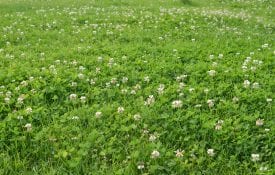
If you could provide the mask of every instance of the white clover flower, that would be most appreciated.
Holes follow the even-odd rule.
[[[60,60],[55,60],[56,65],[57,64],[60,64]]]
[[[210,60],[214,59],[214,55],[209,55],[209,59],[212,59]]]
[[[79,66],[79,70],[82,71],[84,71],[86,68],[82,66]]]
[[[98,111],[95,113],[95,117],[97,118],[101,118],[102,114],[102,112]]]
[[[252,85],[253,90],[254,89],[258,89],[260,87],[259,84],[260,83],[254,82]]]
[[[20,84],[21,86],[26,87],[28,85],[27,81],[22,81]]]
[[[181,82],[180,84],[179,82],[179,89],[182,90],[186,85],[185,84]]]
[[[185,152],[184,150],[178,149],[175,151],[174,151],[176,155],[176,157],[183,157],[183,156]]]
[[[250,84],[250,81],[249,80],[245,80],[243,84],[244,88],[249,88]]]
[[[143,128],[143,134],[148,134],[149,132],[149,130],[145,128],[144,130]]]
[[[158,138],[153,134],[151,134],[149,138],[149,141],[153,142],[154,141]]]
[[[197,104],[196,103],[195,108],[199,108],[203,105],[200,104]]]
[[[159,157],[160,155],[160,154],[157,150],[153,150],[153,152],[151,154],[151,158],[153,158],[154,159]]]
[[[99,74],[101,72],[101,68],[97,67],[96,69],[96,73]]]
[[[143,162],[139,162],[137,166],[138,169],[140,170],[145,168],[144,163]]]
[[[181,100],[176,100],[172,102],[172,107],[175,108],[181,108],[182,106],[183,105]]]
[[[76,137],[72,137],[71,140],[78,140],[78,138]]]
[[[208,74],[211,76],[215,76],[216,75],[216,71],[215,70],[212,70],[208,71]]]
[[[51,72],[55,75],[58,73],[56,72],[58,71],[54,70]]]
[[[114,63],[114,58],[110,58],[109,61],[108,66],[111,67],[113,66],[115,62]]]
[[[155,101],[155,99],[153,95],[149,95],[149,96],[145,102],[143,103],[146,105],[150,105],[154,103]]]
[[[17,116],[17,117],[18,120],[22,120],[23,118],[23,116]]]
[[[141,89],[141,86],[138,84],[137,83],[134,87],[134,91],[135,89],[136,91]]]
[[[110,82],[113,84],[115,84],[117,82],[117,78],[112,78]]]
[[[235,97],[234,96],[232,100],[235,104],[236,103],[239,101],[239,98]]]
[[[264,44],[263,43],[262,48],[267,48],[269,46],[266,42],[266,44]]]
[[[144,81],[148,83],[150,80],[149,76],[145,76],[144,79]]]
[[[257,119],[256,122],[256,126],[262,126],[264,124],[264,120],[262,119]]]
[[[18,85],[16,88],[15,86],[15,91],[19,91],[20,89],[20,87]]]
[[[19,104],[23,104],[24,96],[25,95],[20,95],[17,100],[18,105]]]
[[[121,90],[122,95],[123,94],[127,94],[128,90],[124,88],[124,89]]]
[[[137,121],[141,119],[141,115],[140,114],[136,114],[132,117],[135,118],[133,119]]]
[[[6,97],[10,98],[12,94],[10,91],[7,91],[6,93]]]
[[[55,66],[54,65],[50,65],[49,68],[51,71],[55,71]]]
[[[53,142],[57,141],[57,139],[53,137],[51,137],[50,136],[49,141]]]
[[[162,94],[163,94],[165,86],[163,85],[165,84],[160,84],[157,91],[159,92],[157,93],[161,95]]]
[[[210,99],[206,101],[208,102],[207,103],[209,107],[213,107],[214,105],[214,100]]]
[[[95,84],[95,80],[94,79],[90,79],[90,85],[94,85]]]
[[[220,58],[223,58],[223,54],[220,54],[219,53],[218,58],[222,59]]]
[[[85,103],[87,98],[85,96],[81,96],[80,99],[81,103]]]
[[[70,94],[69,99],[72,100],[76,100],[77,96],[76,94]]]
[[[107,82],[106,84],[106,88],[109,88],[111,86],[110,82]]]
[[[182,81],[189,76],[185,74],[181,75],[176,77],[176,81],[180,82],[181,81]]]
[[[222,120],[218,120],[217,124],[216,122],[215,130],[221,130],[222,128],[222,124],[225,122]]]
[[[118,107],[117,111],[119,112],[117,113],[122,113],[126,110],[122,107]]]
[[[257,68],[254,66],[253,65],[250,69],[252,70],[250,71],[256,71]]]
[[[75,60],[74,60],[70,63],[75,66],[79,63]]]
[[[189,92],[191,93],[196,89],[193,88],[189,88]]]
[[[30,123],[28,123],[24,126],[27,130],[27,132],[30,132],[32,129],[32,124]]]
[[[31,107],[27,107],[25,111],[26,111],[27,115],[28,114],[32,113],[32,108]]]
[[[267,171],[268,169],[268,167],[260,167],[259,170],[262,171]]]
[[[212,65],[214,67],[215,67],[219,64],[217,62],[213,62]]]
[[[272,99],[271,98],[267,98],[266,101],[268,102],[272,102]]]
[[[9,97],[5,97],[7,98],[4,98],[5,103],[9,103],[10,102],[10,98]]]
[[[99,56],[101,57],[98,57],[98,62],[102,62],[103,61],[103,57]]]
[[[128,78],[127,77],[123,77],[122,79],[122,83],[127,83],[128,82]]]
[[[247,70],[247,66],[243,65],[242,67],[243,71],[246,71]]]
[[[222,129],[222,125],[218,123],[217,123],[215,127],[215,130],[221,130]]]
[[[31,93],[34,94],[37,92],[35,89],[31,89]]]
[[[79,79],[83,79],[85,77],[84,74],[80,73],[79,72],[78,77]]]
[[[206,95],[209,91],[210,90],[206,88],[205,90],[204,88],[204,92]]]
[[[77,86],[77,82],[72,82],[71,85],[72,87],[76,87]]]
[[[70,119],[75,120],[79,120],[79,117],[78,116],[74,116]]]
[[[133,95],[137,93],[136,92],[135,90],[131,90],[131,92],[129,92]]]
[[[213,156],[215,155],[214,150],[215,149],[208,149],[207,152],[208,155],[212,157]]]
[[[259,161],[260,159],[260,158],[259,154],[251,154],[251,158],[253,162]]]
[[[31,76],[30,78],[29,76],[29,80],[31,83],[34,79],[35,78]]]

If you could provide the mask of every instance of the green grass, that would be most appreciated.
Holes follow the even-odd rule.
[[[226,174],[275,174],[275,143],[274,96],[275,92],[274,41],[274,0],[204,0],[79,0],[46,0],[0,0],[0,165],[0,174],[125,174],[129,175],[140,174],[175,174]],[[118,111],[119,106],[124,108],[123,113]],[[177,101],[178,107],[173,107]]]

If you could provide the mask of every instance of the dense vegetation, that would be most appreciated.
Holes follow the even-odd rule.
[[[186,174],[239,174],[275,174],[275,132],[274,103],[275,85],[274,8],[275,2],[271,0],[109,0],[48,0],[44,1],[32,0],[0,0],[0,166],[0,174],[124,174],[128,175],[141,174],[171,175]]]

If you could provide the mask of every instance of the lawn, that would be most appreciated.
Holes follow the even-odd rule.
[[[275,19],[275,1],[271,0],[43,0],[0,0],[0,174],[45,175],[83,174],[100,175],[186,175],[222,175],[275,174],[275,111],[274,107],[275,87]]]

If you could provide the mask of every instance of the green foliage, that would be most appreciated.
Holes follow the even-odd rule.
[[[30,0],[18,0],[8,1],[0,0],[0,174],[165,174],[275,174],[275,148],[274,91],[275,87],[274,50],[274,20],[273,1],[263,0],[207,0],[203,1],[195,0],[99,0],[57,0],[38,1]]]

